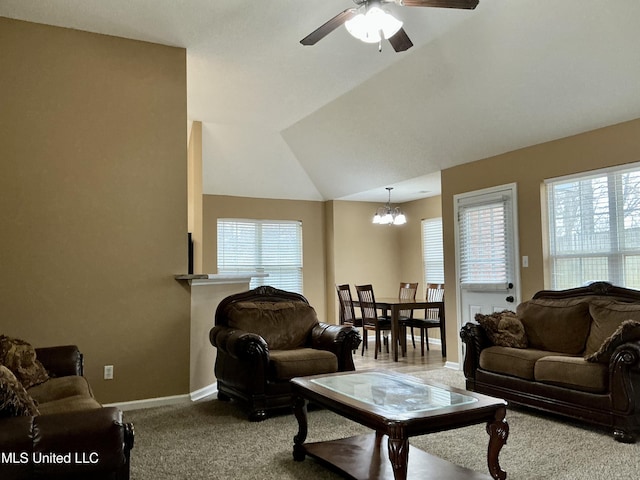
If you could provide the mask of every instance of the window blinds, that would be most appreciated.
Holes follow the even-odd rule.
[[[303,294],[302,269],[303,265],[302,254],[302,223],[297,221],[258,220],[242,219],[218,219],[217,246],[218,273],[240,273],[256,271],[266,273],[270,276],[263,278],[253,278],[249,287],[254,288],[261,285],[269,285],[285,290]]]
[[[425,279],[425,284],[430,283],[444,283],[444,269],[443,246],[442,218],[437,218],[433,219],[426,219],[422,221],[422,238],[424,271]]]
[[[557,289],[571,288],[595,281],[605,281],[630,288],[640,289],[640,164],[634,166],[603,170],[585,175],[547,181],[549,232],[549,251],[552,288]]]
[[[469,290],[506,290],[511,281],[511,277],[514,267],[511,263],[513,244],[513,240],[508,233],[511,229],[508,223],[512,217],[511,213],[512,203],[509,196],[494,196],[480,202],[474,201],[460,204],[458,208],[460,284],[462,288]]]

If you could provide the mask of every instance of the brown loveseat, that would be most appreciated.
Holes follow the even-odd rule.
[[[469,390],[504,398],[512,402],[563,415],[611,429],[617,441],[632,443],[640,431],[640,291],[617,287],[605,282],[597,282],[586,287],[557,291],[540,291],[530,300],[519,305],[515,315],[511,312],[475,317],[482,325],[469,323],[462,328],[460,335],[465,345],[464,372]]]
[[[37,384],[23,390],[25,369],[14,364],[15,375],[9,369],[10,365],[0,365],[0,381],[3,391],[3,399],[0,411],[0,478],[4,480],[45,479],[68,479],[123,480],[129,478],[130,452],[134,439],[133,425],[123,422],[121,410],[111,407],[103,408],[94,398],[90,387],[83,375],[83,356],[75,345],[34,349],[38,365],[45,368],[38,375]],[[6,397],[10,388],[14,395],[10,398]]]
[[[268,411],[293,406],[290,379],[294,377],[354,370],[352,353],[361,342],[360,334],[352,326],[327,324],[318,321],[315,311],[303,295],[264,286],[228,297],[218,305],[215,315],[215,327],[210,330],[210,341],[217,350],[215,369],[219,400],[228,400],[232,398],[248,405],[250,421],[259,421],[265,419]]]

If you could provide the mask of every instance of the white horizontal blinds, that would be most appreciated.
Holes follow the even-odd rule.
[[[432,219],[426,219],[422,221],[422,234],[423,256],[425,280],[425,284],[430,283],[444,283],[444,268],[443,245],[442,218],[436,218]]]
[[[252,279],[250,287],[254,288],[261,285],[269,285],[285,290],[303,294],[302,269],[303,265],[302,256],[302,225],[300,221],[257,220],[244,219],[218,219],[218,273],[239,273],[256,271],[267,273],[269,277]]]
[[[478,199],[466,199],[459,205],[458,212],[459,217],[460,267],[460,279],[461,287],[470,290],[506,290],[511,282],[514,268],[511,264],[513,241],[509,233],[511,229],[508,223],[512,217],[512,206],[511,197],[507,195],[493,195]]]
[[[549,245],[552,288],[557,289],[570,288],[601,280],[636,289],[640,288],[640,164],[630,167],[606,170],[576,177],[547,181],[549,216]]]

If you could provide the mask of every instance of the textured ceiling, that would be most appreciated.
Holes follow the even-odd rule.
[[[475,11],[388,6],[401,20],[415,47],[398,55],[387,43],[379,54],[376,45],[362,44],[340,28],[312,47],[301,46],[298,41],[340,11],[353,5],[350,0],[109,0],[0,0],[0,16],[33,21],[187,48],[188,118],[203,121],[204,193],[275,198],[386,201],[385,186],[394,186],[393,201],[400,202],[439,193],[439,170],[549,140],[640,117],[640,2],[636,0],[537,0],[529,3],[510,0],[481,0]]]

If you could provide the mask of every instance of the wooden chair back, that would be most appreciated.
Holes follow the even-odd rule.
[[[425,297],[428,302],[444,302],[444,284],[428,283],[426,290],[426,295]],[[440,316],[440,309],[430,308],[425,310],[425,319],[438,319]]]
[[[353,305],[351,292],[349,284],[344,284],[340,285],[336,285],[336,287],[340,308],[340,324],[355,325],[356,321],[355,311]]]
[[[398,298],[401,300],[415,300],[418,286],[418,282],[414,283],[400,283],[399,294]],[[413,310],[400,310],[400,317],[413,318]]]
[[[371,284],[365,285],[355,285],[362,315],[362,320],[364,325],[376,325],[378,322],[378,318],[376,305],[374,292]]]

